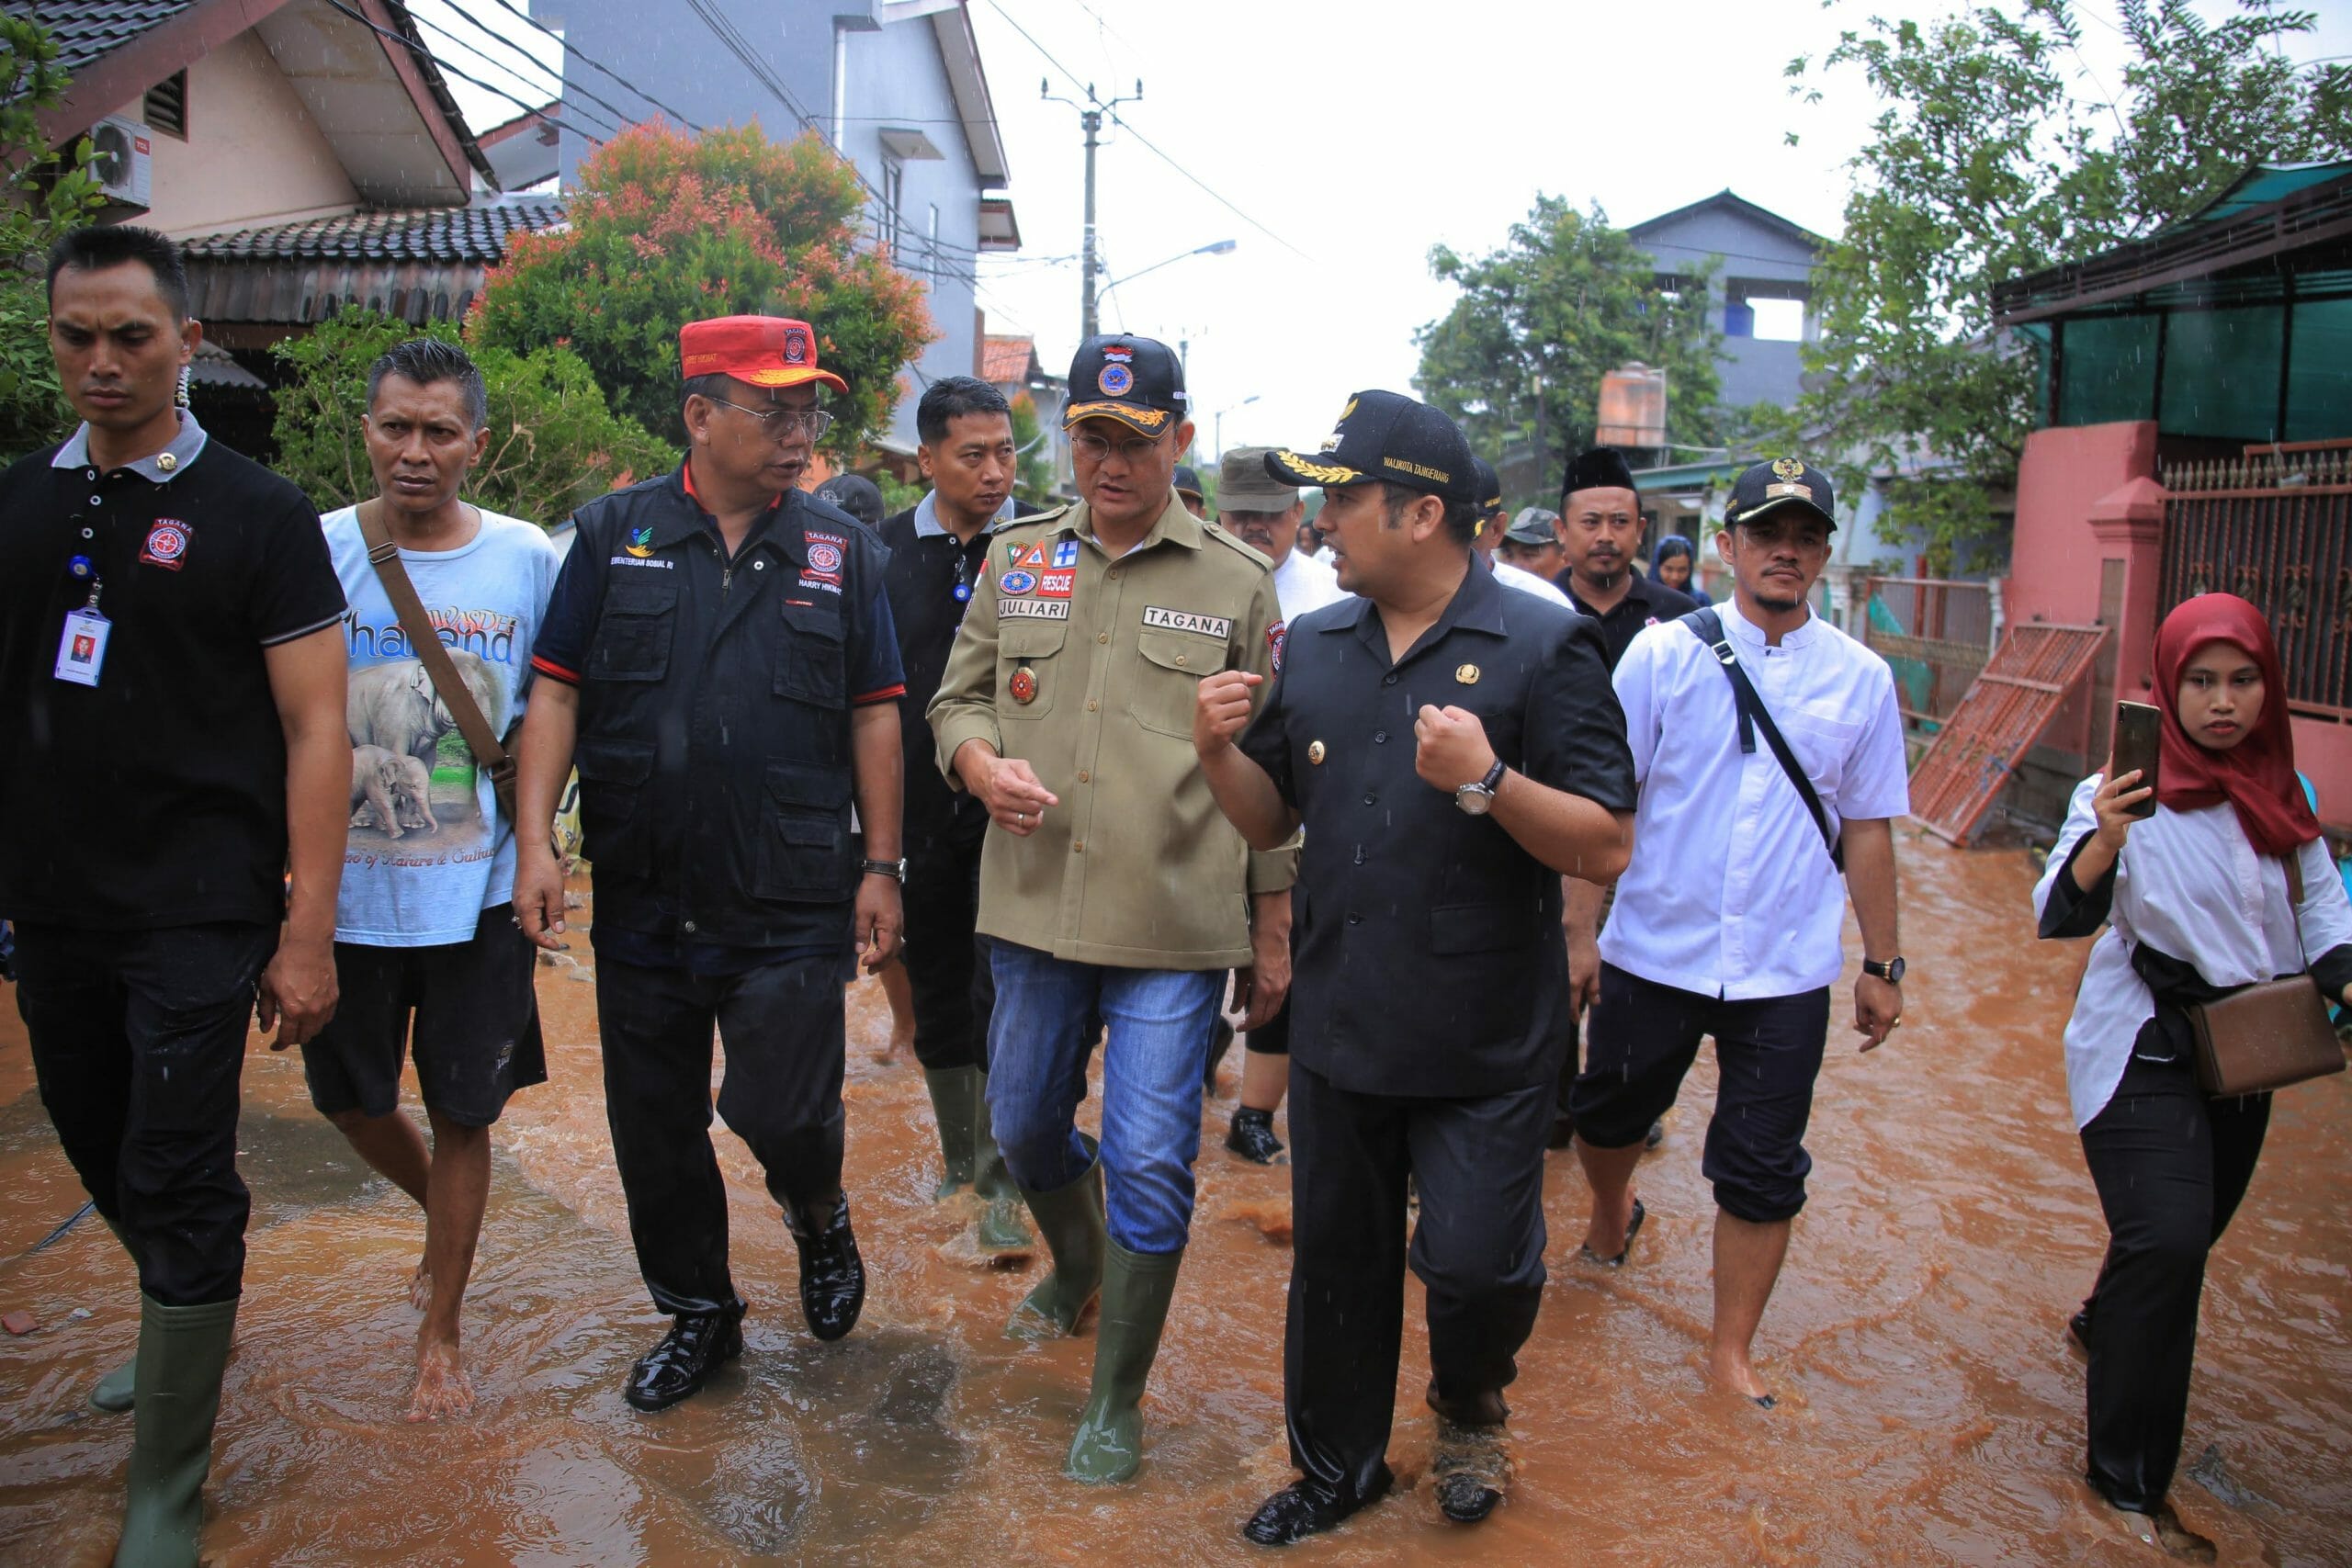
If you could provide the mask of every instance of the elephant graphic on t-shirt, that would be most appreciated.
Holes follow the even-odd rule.
[[[356,826],[363,809],[372,811],[374,825],[396,840],[411,828],[435,832],[440,828],[430,805],[431,770],[418,758],[371,744],[354,747],[350,802]]]
[[[351,742],[355,747],[374,746],[415,758],[431,770],[440,737],[456,728],[456,719],[436,691],[427,670],[419,659],[391,660],[351,671],[345,708]],[[502,729],[498,682],[481,659],[470,651],[455,648],[446,650],[494,734]]]

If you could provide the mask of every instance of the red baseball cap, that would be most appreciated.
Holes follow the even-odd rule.
[[[763,389],[786,388],[819,380],[843,393],[849,389],[839,375],[819,367],[815,333],[806,321],[744,314],[688,323],[680,332],[683,375],[687,378],[720,373]]]

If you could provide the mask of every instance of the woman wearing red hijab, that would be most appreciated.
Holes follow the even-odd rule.
[[[2042,937],[2083,937],[2108,924],[2091,954],[2064,1040],[2075,1117],[2111,1236],[2097,1286],[2070,1327],[2088,1354],[2088,1481],[2139,1540],[2180,1553],[2211,1545],[2183,1529],[2164,1500],[2181,1450],[2205,1260],[2246,1191],[2267,1126],[2270,1095],[2209,1100],[2197,1085],[2185,1008],[2257,982],[2309,971],[2329,995],[2352,1000],[2352,909],[2296,777],[2283,681],[2271,632],[2254,604],[2216,592],[2188,600],[2165,619],[2155,640],[2155,703],[2163,713],[2155,815],[2140,820],[2128,813],[2150,795],[2137,771],[2084,780],[2036,894]],[[2297,860],[2304,896],[2299,910],[2290,907],[2286,858]]]

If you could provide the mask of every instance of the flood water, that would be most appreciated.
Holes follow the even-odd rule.
[[[1059,1475],[1093,1341],[1016,1347],[998,1328],[1044,1265],[990,1272],[957,1246],[966,1212],[929,1202],[937,1157],[920,1071],[875,1062],[888,1014],[871,982],[851,992],[848,1181],[871,1282],[863,1323],[839,1346],[818,1346],[798,1323],[793,1249],[741,1145],[721,1134],[749,1350],[707,1393],[655,1417],[624,1405],[621,1379],[662,1327],[637,1280],[610,1156],[585,969],[541,968],[551,1082],[518,1095],[496,1134],[497,1178],[464,1326],[478,1411],[435,1427],[403,1422],[415,1314],[405,1301],[423,1223],[309,1108],[299,1061],[251,1044],[241,1146],[254,1203],[244,1297],[208,1496],[207,1557],[220,1564],[1183,1563],[1263,1561],[1235,1531],[1263,1495],[1287,1479],[1280,1401],[1288,1172],[1244,1166],[1220,1147],[1239,1067],[1236,1051],[1207,1115],[1194,1234],[1149,1398],[1147,1468],[1130,1486],[1086,1489]],[[1766,1414],[1702,1383],[1712,1203],[1697,1168],[1713,1069],[1705,1056],[1638,1182],[1651,1218],[1622,1273],[1578,1265],[1586,1188],[1570,1157],[1555,1155],[1546,1188],[1552,1280],[1511,1400],[1517,1485],[1492,1520],[1467,1530],[1441,1521],[1430,1488],[1419,1287],[1410,1283],[1390,1500],[1288,1555],[1299,1563],[2128,1563],[2150,1561],[2101,1520],[2079,1481],[2082,1372],[2062,1325],[2092,1277],[2104,1233],[2066,1110],[2059,1040],[2084,946],[2032,942],[2023,852],[1956,852],[1917,835],[1902,845],[1908,1015],[1888,1048],[1857,1056],[1841,993],[1812,1130],[1813,1193],[1758,1348],[1781,1408]],[[2352,1074],[2282,1092],[2253,1190],[2211,1267],[2177,1508],[2235,1564],[2352,1563]],[[102,1564],[109,1553],[131,1418],[92,1413],[85,1394],[135,1343],[136,1280],[95,1217],[28,1256],[84,1199],[41,1112],[13,1006],[0,1012],[0,1310],[30,1312],[42,1326],[0,1343],[0,1562]]]

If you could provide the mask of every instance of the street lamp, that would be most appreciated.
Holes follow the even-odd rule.
[[[1237,248],[1238,242],[1232,239],[1223,239],[1170,256],[1103,286],[1101,291],[1102,298],[1106,299],[1111,291],[1121,284],[1192,256],[1211,254],[1219,255],[1229,254]],[[1094,335],[1100,324],[1090,311],[1083,324],[1086,335]]]
[[[1236,403],[1217,411],[1213,417],[1213,442],[1217,459],[1221,463],[1225,451],[1222,441],[1221,430],[1222,419],[1225,413],[1253,404],[1260,400],[1260,395],[1254,394]]]

